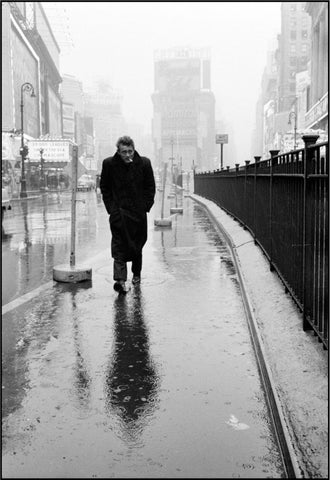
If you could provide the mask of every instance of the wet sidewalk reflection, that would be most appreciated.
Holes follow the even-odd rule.
[[[114,347],[110,359],[105,382],[106,406],[109,415],[116,414],[120,427],[120,433],[125,441],[135,444],[139,443],[140,436],[157,406],[157,396],[159,381],[155,365],[151,358],[147,327],[144,318],[143,307],[143,297],[139,286],[135,286],[133,292],[128,296],[119,295],[114,302]]]
[[[144,253],[141,285],[133,286],[127,296],[119,296],[113,289],[113,277],[109,230],[94,232],[98,242],[98,255],[85,243],[85,248],[94,256],[92,282],[51,285],[30,301],[6,313],[3,320],[3,371],[5,416],[3,420],[3,470],[6,478],[36,477],[61,478],[235,478],[282,478],[280,456],[272,430],[246,321],[235,269],[229,250],[203,210],[189,199],[183,199],[184,214],[174,216],[172,228],[165,231],[152,228],[153,215],[157,215],[157,204],[149,219],[149,238]],[[37,244],[27,245],[33,228],[29,212],[26,226],[22,215],[20,225],[31,233],[25,237],[21,255],[28,250],[30,259],[24,263],[25,269],[36,267],[31,255]],[[88,240],[93,221],[87,213],[82,225],[82,241]],[[64,225],[57,212],[47,212],[47,223]],[[101,249],[108,241],[108,250]],[[102,218],[108,230],[107,219]]]

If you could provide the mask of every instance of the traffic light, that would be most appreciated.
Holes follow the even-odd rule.
[[[25,159],[28,155],[29,149],[27,145],[24,145],[24,146],[20,148],[20,153]]]

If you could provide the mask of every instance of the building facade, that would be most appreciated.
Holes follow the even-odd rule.
[[[307,128],[314,129],[322,129],[328,136],[328,2],[307,2],[306,7],[306,12],[310,15],[312,25],[311,62],[311,74],[310,97],[310,104],[305,116],[305,123]]]
[[[41,2],[2,2],[2,76],[2,133],[6,140],[5,158],[2,155],[2,169],[11,179],[10,188],[12,195],[17,195],[20,181],[21,159],[19,148],[22,131],[21,125],[23,121],[24,143],[46,134],[61,137],[62,133],[62,104],[59,92],[61,77],[59,71],[59,58],[60,50],[42,6]],[[39,175],[39,166],[30,161],[27,156],[27,169],[26,174],[27,188],[33,187],[35,180]],[[27,91],[23,88],[26,83],[32,84],[34,96],[30,95],[31,91]],[[10,143],[11,148],[7,148]]]
[[[74,111],[79,113],[80,115],[84,115],[84,95],[83,86],[82,82],[73,75],[63,74],[62,77],[62,82],[60,87],[60,91],[63,102],[66,102],[72,104],[74,108]]]
[[[272,144],[265,144],[264,154],[273,148],[285,151],[304,146],[301,138],[301,134],[305,128],[304,116],[305,112],[301,113],[298,108],[307,107],[302,100],[302,96],[308,95],[308,89],[306,85],[302,92],[301,78],[308,77],[308,71],[310,67],[311,25],[311,21],[309,16],[305,9],[306,2],[282,2],[281,7],[281,33],[279,37],[278,58],[278,76],[277,85],[278,89],[275,110],[275,120],[274,124],[275,136],[274,140]]]
[[[279,37],[279,49],[278,80],[277,112],[289,112],[295,100],[296,96],[296,73],[307,70],[310,57],[310,44],[311,22],[309,15],[305,10],[305,2],[281,2],[281,33]]]
[[[278,53],[279,55],[278,44],[279,38],[278,36],[269,42],[266,63],[262,76],[261,83],[261,90],[256,107],[256,125],[252,142],[255,155],[262,155],[265,150],[265,145],[267,145],[270,131],[273,129],[274,118],[270,118],[275,115],[275,107],[277,96],[278,63]]]
[[[269,65],[269,61],[263,75],[261,93],[258,100],[256,111],[256,129],[254,137],[254,151],[265,158],[269,157],[269,150],[278,149],[282,152],[302,147],[303,143],[301,137],[310,127],[311,122],[307,122],[307,113],[311,106],[311,92],[315,87],[311,73],[312,65],[315,61],[315,56],[311,48],[312,24],[306,2],[281,2],[281,32],[277,38],[277,46],[273,45],[268,58],[273,58]],[[323,66],[327,72],[327,63],[323,62]],[[327,35],[327,28],[322,31]],[[309,2],[315,6],[314,2]]]
[[[76,143],[78,147],[78,157],[85,170],[91,173],[96,173],[97,167],[95,159],[95,153],[94,142],[95,144],[94,133],[93,118],[89,116],[85,116],[85,95],[82,82],[72,75],[63,74],[61,88],[61,95],[63,103],[63,137],[68,138]]]
[[[154,75],[155,88],[152,96],[153,108],[152,134],[153,138],[156,166],[161,169],[162,162],[170,161],[185,171],[189,171],[194,166],[203,169],[212,168],[215,154],[215,98],[211,90],[210,69],[210,54],[208,49],[195,50],[186,48],[173,48],[155,52]]]

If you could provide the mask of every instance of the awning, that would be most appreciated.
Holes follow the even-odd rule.
[[[2,160],[17,161],[21,157],[20,153],[21,141],[21,135],[15,134],[8,132],[2,132]],[[24,140],[26,141],[33,140],[34,138],[24,133]]]

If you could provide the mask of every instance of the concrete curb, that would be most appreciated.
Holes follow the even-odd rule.
[[[301,315],[290,296],[284,293],[284,286],[275,272],[270,272],[268,263],[260,248],[255,245],[252,236],[231,217],[214,203],[191,193],[191,198],[204,206],[219,229],[224,230],[232,241],[239,264],[240,272],[243,278],[262,344],[265,357],[276,388],[276,392],[299,467],[302,473],[302,478],[328,478],[328,385],[327,352],[323,350],[322,346],[311,333],[303,331]]]

